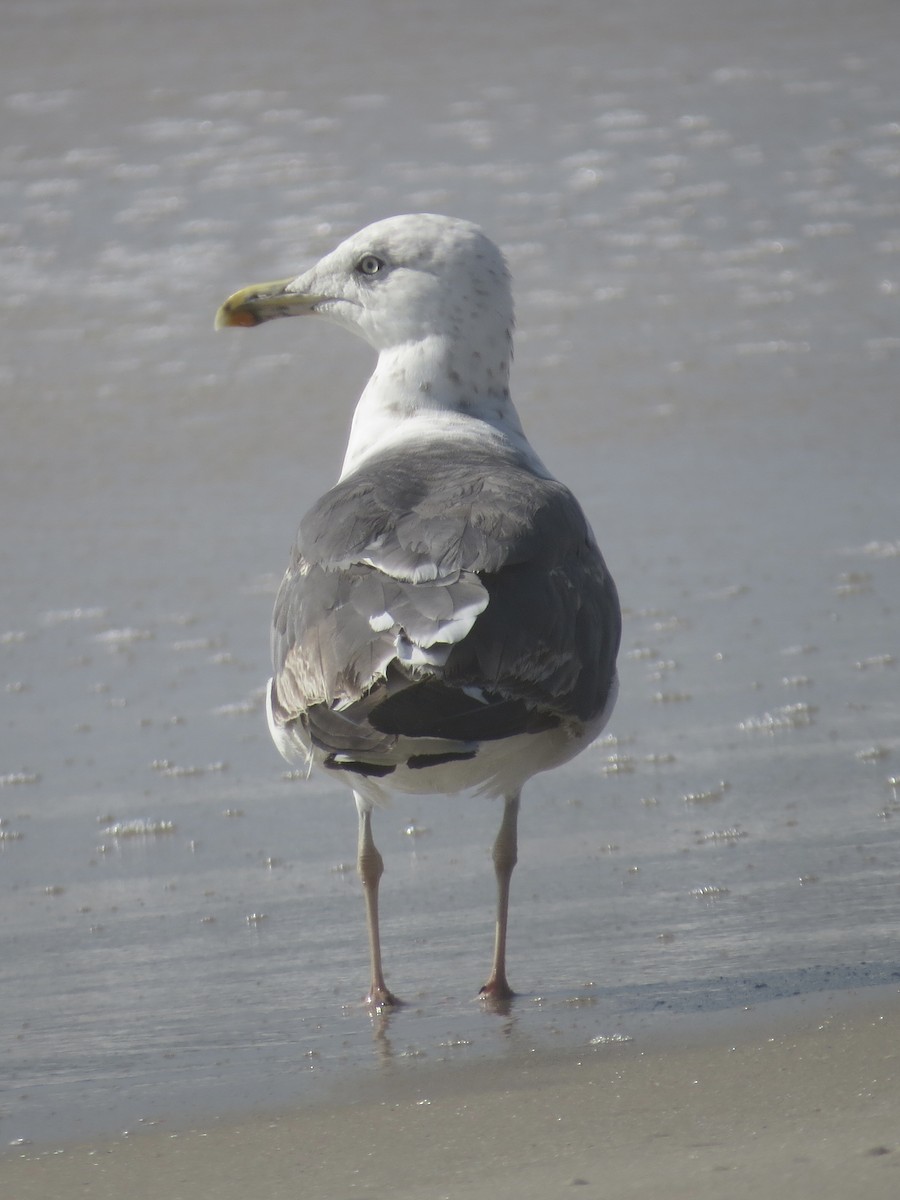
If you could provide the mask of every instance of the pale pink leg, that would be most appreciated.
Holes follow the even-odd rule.
[[[506,974],[506,944],[510,880],[517,861],[517,822],[521,795],[516,794],[505,797],[503,815],[492,853],[498,889],[497,914],[493,960],[490,977],[480,991],[483,998],[502,1001],[510,999],[514,994],[509,985]]]
[[[381,954],[378,908],[378,895],[379,883],[384,870],[383,859],[373,840],[371,825],[371,807],[358,793],[354,793],[359,814],[358,873],[363,886],[366,910],[372,981],[366,1003],[377,1010],[398,1005],[400,1001],[388,990],[384,979]]]

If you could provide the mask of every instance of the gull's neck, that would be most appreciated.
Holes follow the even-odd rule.
[[[540,465],[526,438],[509,393],[509,339],[476,352],[452,340],[431,335],[421,341],[381,350],[375,369],[362,394],[355,410],[341,477],[347,476],[368,458],[383,452],[395,443],[414,437],[472,436],[508,444],[509,448]]]

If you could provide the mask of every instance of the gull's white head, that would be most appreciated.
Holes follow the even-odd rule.
[[[215,326],[254,325],[276,317],[314,313],[324,315],[357,333],[379,351],[435,334],[464,339],[470,325],[510,338],[514,319],[508,271],[501,252],[475,223],[429,213],[395,216],[372,224],[352,235],[305,273],[294,278],[246,287],[229,298],[218,312]]]
[[[396,216],[374,223],[353,235],[306,272],[294,278],[246,287],[230,297],[217,312],[216,327],[254,326],[280,316],[319,315],[358,334],[379,352],[377,364],[357,406],[344,465],[345,473],[387,443],[421,428],[421,418],[459,431],[461,421],[486,423],[532,456],[508,392],[514,318],[509,274],[501,252],[479,227],[464,220],[431,214]]]
[[[463,220],[432,214],[414,214],[388,218],[370,225],[348,238],[309,270],[295,278],[246,287],[229,298],[217,313],[216,327],[258,324],[276,317],[317,314],[333,320],[361,336],[380,353],[437,341],[443,344],[444,355],[457,361],[462,351],[475,356],[503,390],[507,383],[513,321],[513,308],[508,270],[501,252],[477,225]]]

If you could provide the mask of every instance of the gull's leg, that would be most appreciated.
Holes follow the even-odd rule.
[[[506,974],[506,942],[510,880],[517,861],[517,824],[520,800],[519,792],[505,797],[503,815],[492,853],[498,889],[496,927],[493,960],[490,977],[481,990],[481,995],[487,999],[506,1000],[514,995],[509,985]]]
[[[371,825],[372,806],[358,793],[354,791],[359,817],[358,860],[357,865],[364,892],[369,943],[372,983],[365,1002],[377,1010],[396,1005],[400,1003],[387,988],[384,979],[381,955],[378,908],[378,887],[384,868],[383,859],[373,840]]]

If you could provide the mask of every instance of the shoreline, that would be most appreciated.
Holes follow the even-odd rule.
[[[900,1042],[900,991],[895,984],[855,992],[808,994],[726,1013],[674,1018],[627,1041],[522,1054],[501,1063],[437,1064],[336,1086],[328,1100],[277,1113],[256,1113],[176,1130],[165,1125],[79,1144],[7,1149],[0,1161],[0,1190],[21,1200],[68,1196],[148,1198],[185,1196],[231,1200],[257,1193],[273,1200],[301,1193],[308,1198],[390,1194],[394,1197],[545,1197],[579,1186],[578,1195],[691,1197],[781,1195],[842,1198],[864,1188],[867,1197],[895,1196],[900,1185],[900,1075],[895,1048]]]

